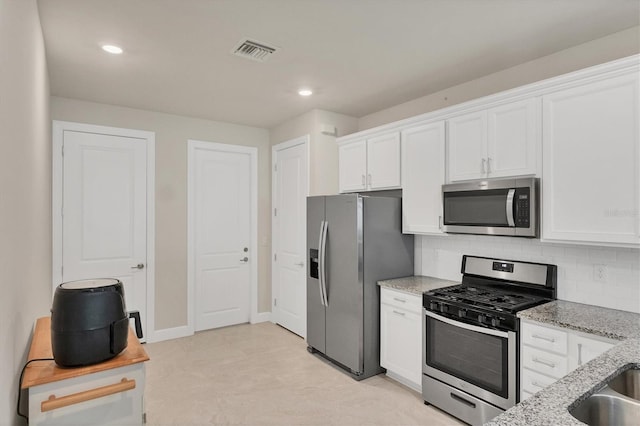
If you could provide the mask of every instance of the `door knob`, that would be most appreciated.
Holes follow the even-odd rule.
[[[144,264],[142,263],[140,263],[135,266],[131,267],[131,269],[142,269],[144,268]]]
[[[245,257],[239,260],[242,262],[248,262],[249,258],[248,260],[248,257]]]

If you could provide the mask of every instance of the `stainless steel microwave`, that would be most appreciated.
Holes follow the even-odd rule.
[[[442,186],[443,207],[443,231],[450,233],[456,233],[511,236],[535,238],[539,236],[539,178],[509,178],[508,179],[480,180],[462,183],[448,184]]]

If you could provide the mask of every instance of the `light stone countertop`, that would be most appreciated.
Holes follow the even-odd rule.
[[[386,280],[377,281],[379,286],[415,295],[421,296],[424,292],[439,288],[461,284],[458,282],[425,276],[410,276],[406,277]]]
[[[603,354],[572,372],[489,422],[484,426],[567,425],[583,425],[568,412],[599,389],[612,377],[631,366],[640,369],[640,314],[558,300],[517,313],[520,318],[569,329],[602,336],[623,341]]]
[[[518,317],[524,319],[605,337],[616,340],[623,340],[629,338],[640,338],[640,314],[601,307],[565,301],[557,300],[517,313]]]

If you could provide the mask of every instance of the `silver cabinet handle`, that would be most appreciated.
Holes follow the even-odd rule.
[[[581,366],[583,364],[582,359],[582,344],[578,344],[578,365]]]
[[[443,226],[442,225],[442,216],[439,216],[438,223],[440,224],[438,225],[440,230],[442,230]]]
[[[368,174],[367,177],[367,185],[368,185],[370,189],[372,184],[372,179],[371,174]]]
[[[535,357],[531,359],[534,362],[545,365],[551,368],[555,368],[556,366],[557,365],[553,362]]]
[[[491,172],[491,157],[488,157],[487,160],[487,174],[490,174]]]
[[[406,314],[403,312],[398,311],[394,310],[392,310],[394,311],[392,312],[396,314],[404,317]]]
[[[551,343],[554,343],[556,338],[544,336],[543,335],[533,334],[532,336],[533,338],[542,340],[547,341]]]
[[[546,386],[547,385],[540,384],[540,383],[536,381],[533,381],[530,383],[534,386],[541,388],[545,388]]]
[[[363,188],[366,184],[366,179],[365,174],[362,174],[361,176],[362,180],[361,180]]]
[[[143,269],[145,265],[142,263],[137,264],[136,266],[132,266],[131,269]]]
[[[240,259],[240,262],[248,262],[249,258],[248,260],[248,257],[243,257],[245,258]]]
[[[484,158],[483,157],[481,161],[482,173],[485,174],[486,172],[486,159]]]
[[[406,303],[406,300],[404,299],[402,299],[394,297],[393,299],[397,301],[402,303]]]
[[[301,267],[305,266],[304,265],[304,262],[299,262],[294,264],[294,265]]]

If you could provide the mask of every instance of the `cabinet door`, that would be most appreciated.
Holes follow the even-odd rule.
[[[487,116],[485,111],[481,111],[468,114],[454,118],[448,121],[449,128],[448,151],[448,177],[450,182],[462,180],[481,178],[486,176],[487,166],[486,162],[487,128]]]
[[[592,360],[614,346],[614,343],[609,341],[595,339],[575,334],[569,334],[569,370],[571,371]]]
[[[640,112],[638,106],[638,74],[621,76],[559,91],[543,97],[543,128],[542,231],[542,238],[548,240],[581,241],[585,242],[640,245],[640,150],[638,134]]]
[[[402,200],[403,214],[402,224],[404,233],[410,233],[427,234],[432,233],[441,234],[442,197],[441,192],[441,187],[445,180],[445,122],[438,122],[408,129],[402,132],[402,170],[403,196]]]
[[[366,140],[354,142],[339,146],[339,192],[361,191],[366,190],[367,149]]]
[[[488,128],[487,171],[489,177],[498,177],[537,174],[538,157],[540,142],[540,114],[538,113],[539,99],[536,98],[515,102],[487,110]]]
[[[383,367],[411,383],[413,388],[420,388],[422,379],[421,362],[422,353],[421,348],[422,343],[421,328],[421,315],[400,308],[385,304],[381,304],[380,317],[381,349],[380,362]]]
[[[400,188],[401,184],[400,157],[401,149],[399,132],[380,136],[372,138],[367,141],[367,164],[369,189],[374,190]]]

